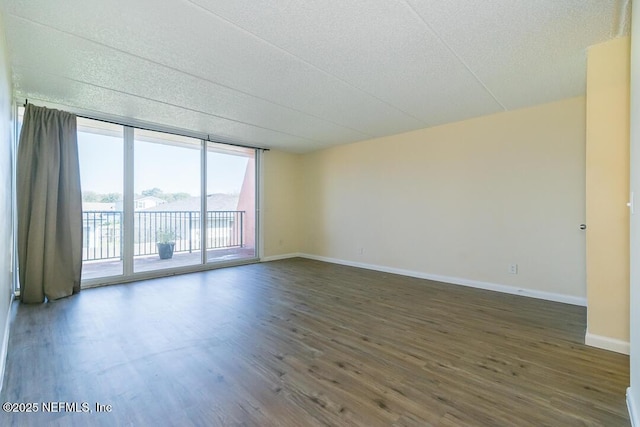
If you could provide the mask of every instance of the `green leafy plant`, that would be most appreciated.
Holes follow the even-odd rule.
[[[176,236],[175,232],[169,229],[160,229],[156,230],[156,242],[160,244],[166,244],[175,243],[175,240]]]

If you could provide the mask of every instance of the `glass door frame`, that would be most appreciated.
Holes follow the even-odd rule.
[[[142,129],[173,134],[162,129],[140,128],[123,124],[124,160],[123,217],[123,275],[87,279],[82,281],[81,288],[88,288],[111,284],[115,284],[209,270],[231,266],[249,264],[259,262],[262,251],[261,220],[260,208],[261,180],[260,166],[262,157],[260,149],[247,147],[254,150],[255,167],[254,198],[254,210],[256,219],[254,256],[224,261],[208,262],[206,246],[208,230],[207,213],[207,150],[209,142],[221,143],[207,139],[199,138],[201,145],[200,153],[201,181],[200,210],[201,208],[200,223],[201,230],[200,235],[201,258],[199,264],[189,265],[150,271],[134,272],[134,234],[135,196],[134,183],[135,129]]]

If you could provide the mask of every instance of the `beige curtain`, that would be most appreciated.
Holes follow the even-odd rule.
[[[75,115],[29,104],[26,108],[18,149],[17,181],[18,235],[18,251],[20,290],[20,299],[26,303],[39,303],[68,296],[80,291],[82,260],[82,216],[81,193]]]

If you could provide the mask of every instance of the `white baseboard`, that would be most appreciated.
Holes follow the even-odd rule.
[[[373,270],[406,276],[459,285],[517,295],[546,300],[574,305],[586,306],[586,298],[554,293],[528,289],[517,288],[512,286],[479,281],[469,279],[438,275],[409,270],[395,268],[338,259],[308,254],[302,253],[295,255],[300,257],[332,263]]]
[[[264,257],[260,258],[260,262],[267,262],[280,260],[294,258],[303,256],[299,253],[289,253],[287,254],[283,254]]]
[[[630,342],[621,340],[593,334],[587,332],[585,335],[585,344],[590,346],[599,348],[615,352],[624,354],[629,355],[630,351]]]
[[[640,427],[640,418],[638,413],[638,409],[634,403],[634,400],[632,396],[632,391],[630,386],[626,392],[626,400],[629,414],[632,427]]]
[[[14,300],[11,297],[10,302],[8,309],[7,316],[5,320],[4,337],[0,351],[0,392],[2,391],[2,387],[4,382],[4,376],[8,351],[9,338],[10,330],[10,326],[11,314],[13,309],[12,305]]]

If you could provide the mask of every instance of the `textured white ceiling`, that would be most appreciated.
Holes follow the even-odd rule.
[[[211,134],[221,140],[299,152],[417,129],[585,94],[586,48],[627,33],[629,0],[328,0],[307,2],[288,0],[69,0],[0,0],[17,98],[66,106],[71,110]]]

